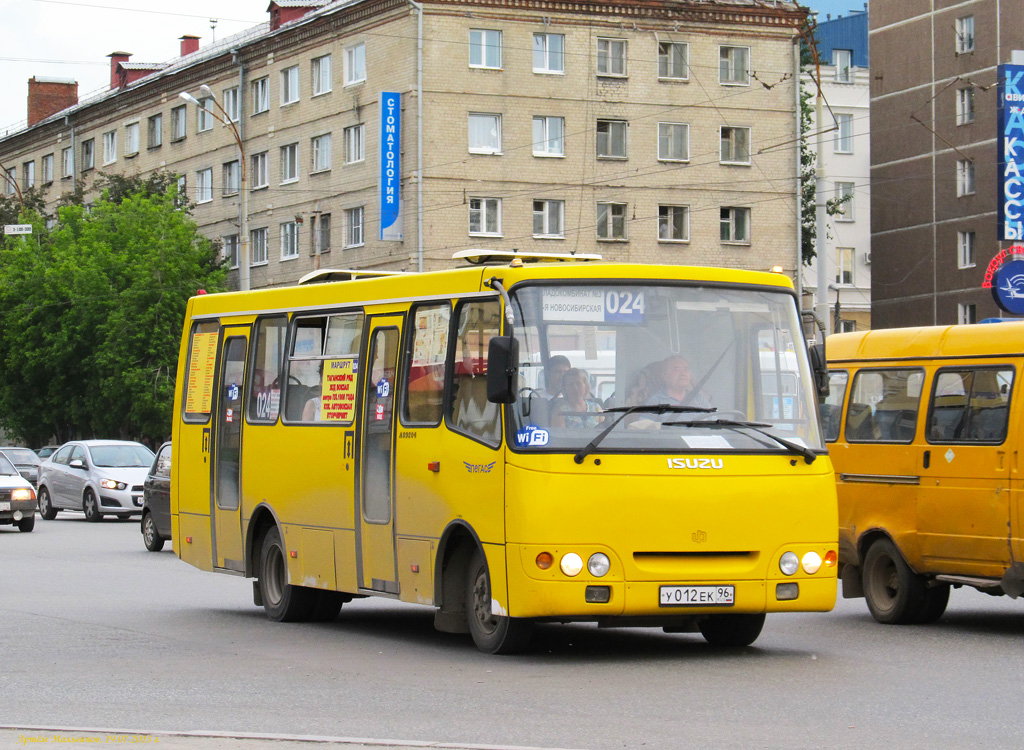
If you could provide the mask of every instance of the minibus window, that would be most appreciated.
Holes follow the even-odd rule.
[[[362,312],[330,315],[308,316],[294,319],[291,352],[287,362],[284,422],[329,422],[339,424],[349,424],[353,421],[356,398],[356,377],[363,317]]]
[[[411,352],[407,360],[406,387],[403,401],[402,422],[429,425],[439,425],[443,414],[443,395],[447,361],[449,326],[451,315],[450,306],[446,303],[438,305],[422,305],[413,310],[413,327],[410,344]]]
[[[932,407],[926,432],[929,442],[976,443],[1002,443],[1007,435],[1008,409],[1014,373],[1012,369],[1002,368],[966,368],[952,370],[948,369],[940,371],[936,376],[932,399]]]
[[[924,375],[923,371],[918,369],[880,369],[859,371],[854,378],[846,422],[846,438],[848,442],[878,442],[909,443],[915,436],[920,397]]]
[[[452,395],[448,413],[449,424],[456,430],[477,438],[490,445],[497,445],[500,441],[500,413],[498,404],[489,402],[487,398],[486,380],[487,364],[487,347],[490,339],[500,334],[500,308],[497,301],[462,303],[458,313],[458,332],[452,377]]]
[[[281,372],[285,357],[287,326],[286,316],[260,319],[256,327],[252,374],[247,417],[249,422],[260,423],[273,423],[277,421],[280,408],[281,386]]]
[[[220,324],[216,321],[207,321],[194,324],[190,336],[188,366],[185,382],[185,389],[183,409],[185,422],[208,422],[212,407],[213,386]]]
[[[839,436],[842,408],[845,397],[849,377],[847,371],[829,371],[829,396],[820,400],[819,405],[824,437],[827,442],[835,442]]]

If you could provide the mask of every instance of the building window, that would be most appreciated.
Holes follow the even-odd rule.
[[[171,113],[172,135],[172,141],[177,141],[186,138],[187,116],[186,107],[183,105],[178,107],[172,108]]]
[[[977,312],[975,304],[968,304],[958,303],[958,324],[973,324],[977,323]]]
[[[626,239],[626,215],[627,203],[612,203],[598,202],[597,207],[597,239],[602,240],[621,240]]]
[[[294,221],[280,223],[281,241],[281,259],[283,260],[298,257],[298,224]]]
[[[327,213],[316,216],[313,227],[313,242],[315,254],[321,254],[329,252],[331,247],[330,239],[331,233],[331,214]]]
[[[326,55],[312,59],[312,91],[314,96],[326,93],[332,91],[331,62],[331,55]]]
[[[975,255],[976,233],[973,231],[958,231],[958,268],[970,268],[975,266]]]
[[[558,34],[536,33],[533,36],[533,69],[535,73],[552,73],[561,74],[565,72],[564,65],[564,35]]]
[[[124,152],[126,156],[136,155],[139,151],[139,123],[133,123],[125,126],[125,141]]]
[[[73,176],[73,153],[71,147],[62,148],[61,157],[62,155],[61,170],[62,178],[69,178]]]
[[[501,234],[501,198],[471,198],[469,202],[469,235],[484,235],[497,236]]]
[[[257,114],[269,111],[270,105],[269,76],[252,81],[253,114]]]
[[[688,144],[688,125],[681,123],[658,123],[658,159],[662,161],[689,161]]]
[[[957,196],[960,197],[970,195],[975,192],[975,173],[974,162],[970,160],[957,160]]]
[[[93,169],[95,165],[95,144],[94,139],[89,139],[82,142],[82,171]]]
[[[4,170],[3,190],[3,194],[8,197],[16,195],[16,184],[17,176],[16,167],[12,167]]]
[[[688,80],[688,44],[679,42],[660,42],[658,46],[658,75],[660,79],[683,80]]]
[[[836,123],[836,129],[834,139],[834,149],[835,153],[853,154],[853,115],[841,113],[835,115]]]
[[[834,216],[836,221],[851,222],[855,220],[854,209],[854,194],[855,184],[851,182],[835,182],[835,212]]]
[[[469,153],[494,154],[501,154],[501,114],[479,114],[469,113],[468,141]]]
[[[364,212],[362,206],[345,210],[345,247],[348,248],[360,246],[364,245],[364,233],[363,228]]]
[[[852,50],[846,49],[833,49],[833,63],[835,67],[835,81],[842,83],[849,83],[853,81],[852,72],[852,58],[853,54]]]
[[[222,237],[222,257],[226,262],[229,268],[237,268],[239,264],[239,235],[234,234]]]
[[[358,125],[344,128],[345,146],[345,164],[361,162],[365,159],[365,124]]]
[[[538,156],[564,156],[564,117],[533,116],[533,155]]]
[[[975,118],[974,97],[974,89],[972,85],[958,90],[956,117],[956,123],[958,126],[973,122]]]
[[[54,154],[50,154],[42,157],[41,164],[41,180],[44,185],[52,183],[54,178],[53,166],[54,162]]]
[[[533,236],[540,238],[564,238],[564,201],[558,200],[533,200]]]
[[[268,263],[268,232],[267,228],[261,228],[250,231],[250,242],[252,261],[252,265],[262,265]]]
[[[501,68],[501,31],[485,29],[469,29],[469,66],[476,68],[489,68],[496,69]]]
[[[251,160],[251,176],[253,189],[266,188],[269,184],[268,152],[262,152],[252,155]]]
[[[627,70],[626,64],[627,46],[626,40],[619,39],[597,38],[597,74],[603,76],[626,76]]]
[[[223,164],[223,196],[234,195],[238,193],[240,188],[240,163],[237,159]]]
[[[281,163],[281,184],[297,181],[299,177],[298,164],[298,144],[294,143],[281,147],[280,151]]]
[[[106,165],[116,162],[117,158],[117,131],[109,131],[103,134],[103,164]]]
[[[722,242],[746,244],[750,242],[750,208],[732,207],[721,207],[720,212],[720,238]]]
[[[750,127],[720,127],[720,162],[731,164],[750,164],[751,160],[750,149]]]
[[[749,85],[749,47],[727,46],[719,46],[719,65],[720,83],[726,85]]]
[[[957,54],[963,54],[973,52],[975,47],[974,38],[974,18],[972,15],[956,19],[955,30],[956,35],[955,44],[955,50]]]
[[[281,104],[282,106],[297,102],[299,99],[299,66],[295,65],[287,68],[281,71]]]
[[[358,83],[366,80],[366,69],[365,44],[359,44],[345,49],[345,85]]]
[[[177,179],[177,191],[175,201],[176,207],[181,208],[187,204],[187,179],[185,175],[179,175]]]
[[[156,148],[162,146],[162,113],[148,118],[147,129],[147,138],[148,148]]]
[[[312,138],[311,142],[312,162],[312,172],[318,172],[325,171],[331,169],[331,134],[326,134]]]
[[[199,100],[199,106],[197,109],[197,132],[203,132],[212,130],[214,120],[211,110],[213,106],[213,98],[206,97]]]
[[[239,88],[235,86],[223,90],[222,95],[223,103],[223,107],[227,115],[229,121],[234,122],[239,122],[240,111]]]
[[[35,160],[23,163],[23,189],[32,189],[35,185]]]
[[[618,120],[597,120],[597,136],[596,140],[597,158],[627,158],[627,122]]]
[[[213,197],[212,176],[212,168],[207,168],[196,172],[196,203],[203,203],[211,201]]]
[[[689,210],[688,206],[672,205],[659,205],[658,226],[658,235],[659,241],[670,242],[685,242],[689,240]]]
[[[835,283],[839,285],[845,285],[849,286],[854,284],[854,264],[855,252],[854,248],[846,247],[836,247],[836,268]]]

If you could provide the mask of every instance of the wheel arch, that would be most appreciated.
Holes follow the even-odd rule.
[[[261,502],[255,507],[247,525],[245,542],[244,569],[244,576],[250,578],[255,578],[259,563],[260,542],[267,529],[275,527],[280,528],[281,524],[274,510],[266,502]]]
[[[434,593],[433,602],[438,609],[435,615],[435,627],[443,632],[469,632],[466,617],[465,584],[468,574],[470,561],[475,551],[484,549],[478,534],[470,525],[462,520],[454,520],[446,527],[439,541],[435,558],[433,587]]]

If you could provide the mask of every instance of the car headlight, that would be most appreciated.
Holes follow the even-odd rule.
[[[579,574],[583,568],[583,562],[581,557],[576,553],[567,553],[561,558],[560,565],[561,571],[569,577],[573,577]]]
[[[805,552],[801,562],[804,570],[807,574],[815,574],[820,568],[822,563],[822,559],[820,555],[814,551]]]
[[[104,488],[114,490],[123,490],[127,488],[127,484],[123,482],[119,482],[111,479],[105,479],[100,481],[100,485]]]
[[[780,569],[785,575],[790,576],[796,573],[799,567],[799,559],[795,553],[788,551],[783,554],[780,559],[779,564]]]
[[[11,498],[15,501],[28,501],[35,500],[35,491],[29,488],[16,488],[12,490]]]
[[[596,553],[591,555],[588,561],[588,571],[595,577],[603,577],[610,571],[610,561],[607,555],[600,553]]]

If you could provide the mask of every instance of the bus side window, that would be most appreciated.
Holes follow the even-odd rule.
[[[410,354],[407,359],[406,387],[403,401],[402,422],[430,425],[438,425],[443,415],[443,397],[447,358],[451,309],[448,303],[436,305],[422,305],[413,310],[413,328],[410,339]]]
[[[930,442],[980,443],[1000,443],[1007,437],[1008,407],[1014,372],[1010,369],[974,368],[940,371],[936,378],[927,433]]]
[[[847,371],[829,371],[829,396],[821,400],[820,407],[821,418],[824,438],[828,442],[833,442],[838,439],[840,431],[842,409],[845,397],[849,377]]]
[[[264,423],[273,423],[277,421],[280,408],[281,386],[281,372],[284,360],[287,330],[287,319],[284,315],[261,319],[257,321],[248,407],[246,411],[246,416],[249,422]]]
[[[487,347],[490,339],[498,335],[500,330],[500,307],[497,301],[463,303],[459,308],[458,319],[458,333],[452,378],[451,400],[448,411],[449,425],[456,430],[477,438],[490,445],[500,444],[500,405],[488,402],[486,383],[487,361]]]
[[[920,369],[893,369],[861,370],[854,377],[850,402],[847,409],[846,438],[848,442],[884,442],[905,443],[913,440],[916,429],[919,403],[924,374]]]

